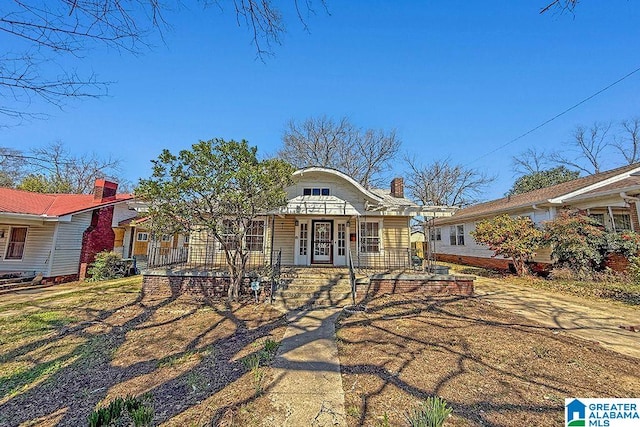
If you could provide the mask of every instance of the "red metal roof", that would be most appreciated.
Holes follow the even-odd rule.
[[[95,200],[94,194],[48,194],[36,193],[8,188],[0,188],[0,212],[34,215],[50,217],[58,217],[120,202],[133,199],[133,196],[129,194],[119,194],[114,197],[107,198],[104,200]]]

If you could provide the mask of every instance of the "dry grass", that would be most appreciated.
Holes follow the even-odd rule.
[[[553,271],[557,274],[545,278],[534,275],[519,277],[508,273],[480,268],[447,263],[438,263],[450,267],[453,272],[473,275],[488,278],[497,283],[503,283],[540,289],[598,300],[618,301],[628,305],[640,305],[640,282],[635,281],[628,275],[609,271],[607,272],[594,273],[592,278],[588,280],[580,280],[568,269],[557,269]]]
[[[637,360],[608,351],[587,342],[565,336],[552,328],[544,327],[470,298],[450,297],[425,299],[394,296],[380,298],[370,302],[368,312],[342,318],[338,332],[338,340],[349,425],[379,426],[386,414],[392,425],[404,425],[404,414],[428,396],[440,396],[449,402],[454,412],[447,425],[461,426],[474,425],[514,426],[529,425],[562,425],[564,397],[632,397],[640,394],[640,377],[637,373]]]
[[[255,377],[243,360],[262,352],[266,340],[281,341],[286,325],[280,313],[265,305],[247,304],[200,303],[184,297],[161,299],[141,298],[139,277],[108,282],[65,285],[62,292],[3,297],[0,301],[0,426],[37,425],[85,425],[90,411],[120,395],[150,393],[155,411],[154,423],[170,426],[245,426],[282,425],[284,414],[273,409],[268,394],[272,379],[268,367],[260,375],[265,394],[257,396]],[[369,312],[341,318],[337,333],[349,425],[381,426],[385,413],[391,425],[404,425],[404,414],[426,396],[437,395],[446,399],[455,410],[447,425],[561,425],[564,397],[640,396],[637,359],[622,356],[503,311],[471,298],[454,297],[429,299],[406,297],[382,297],[368,303]]]
[[[198,303],[184,297],[155,300],[141,298],[141,281],[138,277],[107,282],[66,285],[71,291],[43,297],[4,299],[0,303],[0,426],[31,425],[86,425],[88,415],[97,406],[108,402],[117,396],[151,394],[155,413],[154,423],[174,426],[220,424],[226,417],[252,405],[255,399],[251,374],[239,359],[258,352],[266,339],[280,341],[284,332],[284,321],[280,313],[265,305],[246,304]]]

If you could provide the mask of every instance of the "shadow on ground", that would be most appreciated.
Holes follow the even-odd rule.
[[[344,316],[339,323],[338,340],[349,425],[375,425],[386,417],[395,425],[403,422],[408,411],[428,396],[440,396],[447,400],[455,412],[450,425],[555,425],[563,423],[564,397],[632,397],[640,394],[640,379],[636,367],[639,360],[606,350],[596,344],[570,337],[556,327],[543,325],[485,303],[473,297],[414,297],[388,296],[369,300],[367,313]]]

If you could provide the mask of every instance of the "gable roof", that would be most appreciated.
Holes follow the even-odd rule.
[[[460,209],[452,217],[435,221],[439,223],[458,222],[463,219],[484,217],[515,210],[536,205],[558,205],[582,195],[599,193],[605,190],[611,191],[620,188],[620,192],[629,183],[628,178],[632,178],[634,183],[636,177],[631,175],[640,171],[640,162],[607,171],[579,178],[552,186],[516,195],[509,196]]]
[[[37,193],[8,188],[0,188],[0,213],[8,213],[29,215],[33,215],[48,218],[54,218],[119,203],[133,198],[133,196],[128,194],[121,194],[102,200],[96,200],[94,194],[49,194]]]

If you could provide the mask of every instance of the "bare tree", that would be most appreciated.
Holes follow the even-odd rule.
[[[107,46],[122,51],[137,53],[149,47],[149,35],[155,32],[161,35],[169,26],[163,16],[173,8],[179,8],[183,3],[179,0],[163,2],[156,0],[5,0],[0,7],[0,45],[8,46],[0,56],[0,95],[5,101],[0,107],[0,115],[19,121],[23,118],[44,116],[28,110],[34,98],[62,107],[69,98],[91,98],[105,95],[110,82],[98,79],[94,73],[84,74],[74,71],[74,61],[82,57],[98,46]],[[227,7],[234,11],[238,26],[246,26],[252,35],[252,40],[259,58],[272,54],[272,46],[279,43],[285,27],[279,8],[270,0],[199,0],[204,7],[214,5],[223,10]],[[313,13],[311,0],[292,0],[299,19],[306,29],[306,13]],[[326,8],[325,0],[317,0]]]
[[[289,121],[283,136],[283,146],[277,155],[297,167],[318,166],[335,168],[351,176],[366,187],[370,187],[379,184],[384,177],[383,173],[388,169],[398,153],[401,143],[394,130],[389,131],[357,128],[345,116],[338,121],[326,116],[322,116],[315,118],[309,118],[300,123],[293,120]]]
[[[518,175],[526,175],[541,172],[549,167],[549,155],[544,151],[540,151],[536,148],[528,148],[528,149],[512,158],[513,171]]]
[[[603,159],[610,144],[608,134],[612,126],[610,122],[596,122],[589,128],[580,125],[576,127],[572,134],[573,138],[569,144],[573,146],[573,149],[562,152],[553,153],[550,157],[555,163],[579,170],[589,174],[593,174],[601,172]]]
[[[561,12],[559,13],[570,12],[572,13],[579,2],[579,0],[554,0],[542,7],[539,14],[543,14],[551,10],[555,10]]]
[[[20,151],[10,148],[0,147],[0,187],[14,187],[19,183],[22,178],[24,173],[25,161]]]
[[[640,161],[640,117],[635,117],[635,118],[624,120],[620,123],[622,135],[618,135],[614,136],[614,141],[612,144],[621,154],[628,164],[632,164]]]
[[[473,169],[466,168],[462,165],[452,165],[449,159],[435,161],[425,166],[421,164],[414,158],[404,157],[410,169],[407,179],[406,188],[413,199],[424,205],[447,206],[457,206],[462,207],[477,203],[482,192],[495,178]]]
[[[0,177],[11,176],[12,180],[7,185],[30,191],[53,193],[63,193],[86,194],[92,191],[96,179],[105,178],[117,181],[120,185],[120,189],[126,191],[132,186],[127,181],[117,176],[119,172],[120,160],[111,158],[102,158],[95,154],[74,155],[68,152],[62,143],[58,142],[25,153],[17,150],[5,149],[0,149]],[[21,167],[12,175],[12,169],[17,165]]]

